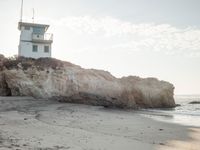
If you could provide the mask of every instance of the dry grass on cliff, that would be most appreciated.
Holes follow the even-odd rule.
[[[63,67],[66,66],[76,66],[68,62],[59,60],[54,58],[42,58],[36,59],[32,58],[18,57],[16,56],[7,58],[0,54],[0,70],[6,69],[10,70],[13,69],[18,69],[20,68],[24,70],[27,70],[28,68],[35,67],[40,70],[44,70],[46,68],[58,69]]]

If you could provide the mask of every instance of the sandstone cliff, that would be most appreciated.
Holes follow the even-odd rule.
[[[66,62],[50,58],[41,58],[36,60],[29,58],[8,59],[0,55],[0,96],[32,96],[38,98],[49,98],[65,102],[89,104],[92,105],[101,105],[107,107],[136,108],[144,108],[167,107],[174,107],[175,105],[173,94],[174,86],[167,82],[158,80],[154,78],[147,78],[143,79],[138,77],[132,76],[120,78],[113,77],[109,72],[99,70],[89,69],[84,69],[79,66]]]

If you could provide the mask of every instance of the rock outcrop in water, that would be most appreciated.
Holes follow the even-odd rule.
[[[174,107],[175,104],[173,96],[174,86],[167,82],[158,80],[154,78],[145,78],[145,79],[134,76],[119,78],[112,76],[109,72],[91,69],[84,69],[79,66],[66,62],[50,58],[44,58],[36,59],[26,58],[8,59],[0,55],[0,96],[32,96],[38,98],[49,98],[65,102],[95,105],[99,105],[107,107],[134,108],[145,108],[168,107]]]
[[[193,102],[189,102],[189,104],[200,104],[200,101],[191,101]]]

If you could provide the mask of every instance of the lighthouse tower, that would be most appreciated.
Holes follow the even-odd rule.
[[[18,52],[18,56],[21,56],[34,58],[47,57],[51,57],[51,50],[53,39],[53,34],[46,33],[50,25],[31,23],[23,22],[19,22],[18,24],[18,28],[21,32],[20,36],[20,40]]]
[[[51,57],[52,48],[53,38],[53,34],[47,33],[46,33],[49,27],[49,25],[43,24],[34,23],[34,9],[33,12],[33,22],[31,23],[22,21],[23,13],[23,0],[22,0],[21,7],[21,15],[20,20],[18,24],[18,29],[19,29],[21,33],[20,36],[20,40],[18,50],[18,56],[28,57],[33,58],[47,57]]]

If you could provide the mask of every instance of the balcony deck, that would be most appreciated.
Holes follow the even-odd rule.
[[[53,41],[53,34],[47,33],[43,34],[32,34],[32,42],[39,43],[52,43]]]

